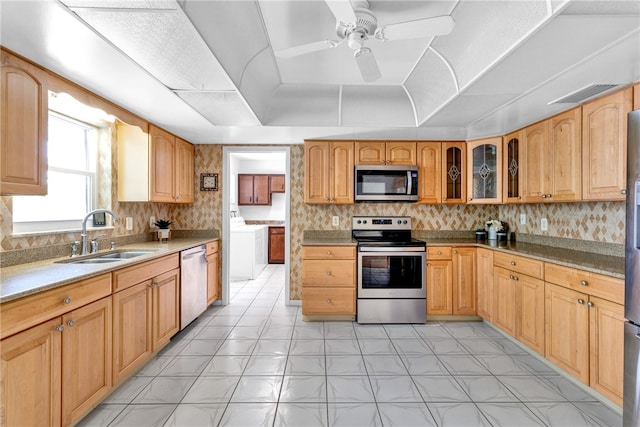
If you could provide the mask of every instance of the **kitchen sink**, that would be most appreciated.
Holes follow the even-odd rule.
[[[57,263],[72,264],[99,264],[115,262],[133,258],[144,255],[153,253],[156,251],[148,250],[118,250],[120,251],[110,252],[98,255],[94,255],[67,259],[55,262]]]
[[[142,251],[136,250],[134,251],[120,251],[113,253],[107,253],[99,256],[94,259],[117,259],[115,260],[123,259],[127,259],[137,257],[143,255],[150,254],[156,251]]]

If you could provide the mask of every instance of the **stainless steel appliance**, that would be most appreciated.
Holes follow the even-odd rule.
[[[417,166],[379,166],[359,165],[355,167],[355,202],[412,202],[418,200],[418,170]]]
[[[628,114],[627,183],[627,199],[625,253],[626,258],[625,277],[625,317],[628,321],[625,326],[623,421],[625,427],[640,427],[640,109]]]
[[[180,329],[182,330],[207,309],[207,278],[206,255],[206,245],[201,245],[181,252],[181,308]]]
[[[426,242],[411,238],[411,218],[403,216],[388,217],[353,216],[352,221],[352,236],[357,242],[357,323],[425,323],[426,319]]]

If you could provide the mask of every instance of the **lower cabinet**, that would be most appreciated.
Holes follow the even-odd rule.
[[[268,229],[268,264],[283,264],[285,260],[285,231],[284,227],[278,226],[270,226]]]
[[[486,321],[491,322],[493,317],[494,295],[494,268],[493,264],[494,260],[493,249],[477,248],[477,255],[477,314]]]
[[[427,307],[427,315],[451,315],[453,308],[453,272],[452,251],[452,247],[427,247],[427,254],[426,275]]]
[[[207,270],[207,306],[212,304],[219,297],[218,293],[219,281],[219,262],[218,241],[215,241],[207,243],[206,248]]]
[[[470,247],[458,247],[453,249],[452,259],[453,273],[453,295],[452,304],[453,302],[452,313],[455,315],[473,315],[477,314],[476,290],[476,248]]]

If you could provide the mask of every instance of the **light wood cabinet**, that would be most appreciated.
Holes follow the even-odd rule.
[[[633,87],[633,110],[635,110],[640,109],[640,83],[636,83]]]
[[[270,189],[271,193],[285,193],[285,175],[270,175]]]
[[[270,188],[270,175],[261,175],[239,174],[238,177],[238,205],[271,205]]]
[[[419,169],[418,176],[419,180],[418,184],[419,192],[419,198],[418,203],[426,203],[433,204],[442,202],[442,144],[439,142],[417,142],[417,164]]]
[[[207,274],[207,305],[211,305],[214,301],[218,299],[219,293],[219,245],[217,240],[206,244]]]
[[[453,264],[453,284],[452,288],[453,292],[453,303],[452,314],[457,315],[474,315],[477,313],[476,298],[476,248],[468,247],[459,247],[453,249],[452,258]]]
[[[354,204],[354,143],[345,141],[305,141],[305,181],[304,202],[311,204]]]
[[[524,188],[523,171],[523,160],[524,154],[521,132],[517,131],[503,137],[503,159],[502,163],[503,179],[503,203],[521,203],[523,200]]]
[[[492,323],[511,336],[516,337],[516,283],[512,278],[513,276],[509,270],[499,267],[495,267],[494,272],[494,314]]]
[[[632,109],[633,88],[629,87],[625,89],[597,99],[582,106],[582,184],[584,200],[625,200],[627,191],[626,184],[627,115]]]
[[[502,137],[495,137],[473,141],[468,141],[467,146],[467,203],[501,203],[502,199]]]
[[[352,246],[304,246],[302,252],[302,314],[307,315],[355,315],[356,311],[356,248]]]
[[[392,141],[388,142],[380,141],[357,141],[355,144],[355,165],[417,165],[416,150],[416,143],[405,141]]]
[[[276,226],[270,226],[268,230],[268,264],[283,264],[285,259],[285,231],[284,227]]]
[[[47,195],[47,166],[48,86],[48,76],[45,71],[1,49],[0,85],[2,89],[0,96],[0,195]]]
[[[152,351],[155,352],[169,342],[170,338],[178,332],[180,328],[180,269],[174,269],[157,276],[153,280],[151,284],[152,300]]]
[[[150,147],[150,201],[161,202],[175,202],[175,184],[176,168],[174,154],[176,147],[175,136],[161,129],[151,125],[149,129]]]
[[[194,185],[195,177],[195,147],[190,143],[177,137],[176,138],[175,183],[175,201],[179,203],[193,203],[195,199],[195,189]]]
[[[443,175],[443,181],[442,202],[446,204],[457,204],[466,203],[466,179],[467,174],[466,167],[466,144],[463,142],[447,142],[442,143],[443,163],[442,171]]]
[[[493,265],[494,259],[493,249],[477,248],[477,307],[477,314],[487,321],[491,322],[493,317],[494,279],[494,269]]]
[[[427,307],[427,315],[443,314],[448,315],[453,314],[453,272],[452,247],[428,247],[427,252],[426,275]]]

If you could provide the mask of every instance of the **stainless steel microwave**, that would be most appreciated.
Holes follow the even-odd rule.
[[[418,200],[418,170],[417,166],[381,166],[359,165],[355,167],[355,202],[413,202]]]

